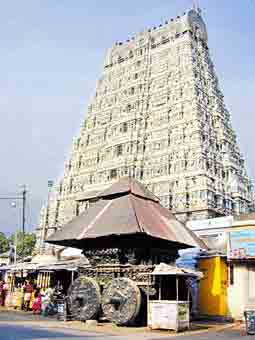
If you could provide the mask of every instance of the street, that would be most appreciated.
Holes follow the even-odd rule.
[[[62,323],[55,321],[57,320],[46,319],[42,317],[35,316],[21,312],[0,310],[0,340],[42,340],[40,339],[49,340],[53,339],[62,340],[91,339],[112,339],[112,337],[88,332],[81,331],[74,329],[68,329],[68,327],[61,327]]]
[[[187,333],[184,335],[165,332],[141,332],[135,333],[130,328],[130,333],[120,334],[109,334],[109,332],[99,332],[77,329],[77,324],[65,323],[53,319],[47,319],[22,312],[12,311],[0,310],[0,340],[50,340],[54,339],[59,340],[86,340],[90,339],[101,340],[131,340],[135,339],[140,340],[160,340],[169,339],[169,337],[176,337],[180,340],[190,340],[192,338],[199,340],[234,340],[244,338],[244,332],[237,327],[235,328],[228,328],[215,331],[192,332]],[[83,324],[78,323],[78,327],[82,328]],[[245,336],[245,340],[249,340],[250,336]]]

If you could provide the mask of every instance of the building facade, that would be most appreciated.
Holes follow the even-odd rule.
[[[104,63],[103,72],[97,83],[94,96],[89,106],[78,138],[74,139],[72,152],[65,165],[64,175],[55,185],[51,197],[46,206],[42,208],[38,234],[39,245],[45,237],[83,211],[95,199],[97,194],[122,176],[132,176],[147,185],[148,189],[160,198],[161,203],[172,211],[180,220],[201,219],[248,212],[251,202],[251,182],[247,175],[243,159],[238,146],[235,133],[231,125],[230,115],[225,106],[223,97],[208,47],[207,30],[199,9],[192,9],[185,14],[139,34],[124,43],[118,43],[108,50]]]
[[[200,313],[204,314],[231,317],[237,320],[243,319],[245,310],[255,308],[255,213],[251,214],[245,214],[238,216],[231,216],[201,221],[188,221],[187,226],[194,232],[213,250],[220,253],[222,255],[212,255],[207,257],[201,257],[199,261],[201,264],[200,269],[206,274],[201,284],[200,297]],[[218,270],[213,270],[213,261],[220,261],[221,264]],[[203,270],[206,266],[206,260],[208,263],[207,270]],[[211,298],[209,304],[207,296]]]

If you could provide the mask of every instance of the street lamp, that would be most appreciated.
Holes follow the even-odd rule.
[[[21,253],[22,257],[23,260],[24,256],[24,245],[25,229],[25,225],[26,219],[25,215],[26,209],[26,196],[27,192],[26,187],[24,184],[23,187],[21,194],[11,197],[12,196],[4,197],[0,197],[0,200],[10,200],[15,202],[10,203],[12,207],[16,207],[16,205],[15,201],[17,200],[22,200],[22,251]]]

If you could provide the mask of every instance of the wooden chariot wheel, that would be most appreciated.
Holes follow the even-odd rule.
[[[140,290],[134,281],[130,279],[126,278],[116,278],[111,281],[105,288],[103,292],[102,301],[102,309],[105,317],[110,321],[120,325],[127,325],[133,323],[138,315],[141,307],[142,298]]]
[[[99,313],[101,304],[101,296],[100,289],[99,285],[96,280],[88,277],[81,277],[83,276],[77,278],[69,288],[68,290],[68,294],[69,308],[71,313],[74,317],[76,319],[84,321],[89,320],[96,318]]]

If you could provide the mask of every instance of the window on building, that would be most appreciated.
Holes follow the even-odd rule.
[[[188,208],[190,205],[190,196],[187,192],[186,197],[186,207]]]
[[[138,73],[135,73],[134,75],[134,79],[138,79]]]
[[[169,195],[169,208],[170,210],[173,206],[173,200],[172,195]]]
[[[133,87],[131,87],[130,91],[131,95],[134,95],[135,92],[135,88]]]
[[[90,142],[90,136],[88,134],[86,142],[86,146],[88,146]]]
[[[82,164],[82,156],[79,157],[78,168],[80,168]]]
[[[64,183],[60,182],[59,187],[59,194],[62,194],[63,190],[63,184]]]
[[[72,192],[73,188],[73,184],[74,184],[73,178],[71,178],[70,181],[69,188],[69,192]]]
[[[144,39],[142,37],[139,41],[139,45],[142,46],[144,43]]]
[[[123,132],[126,133],[128,129],[128,127],[127,123],[123,123]]]
[[[229,284],[232,285],[234,284],[234,265],[232,264],[230,264],[229,269]]]
[[[122,145],[118,145],[117,148],[117,156],[121,156],[123,153],[123,146]]]
[[[79,202],[78,204],[77,202],[75,209],[75,216],[79,216],[80,208]]]
[[[90,175],[89,178],[89,184],[92,184],[93,182],[93,175]]]
[[[110,172],[110,178],[112,179],[117,177],[117,170],[116,169],[112,169]]]

